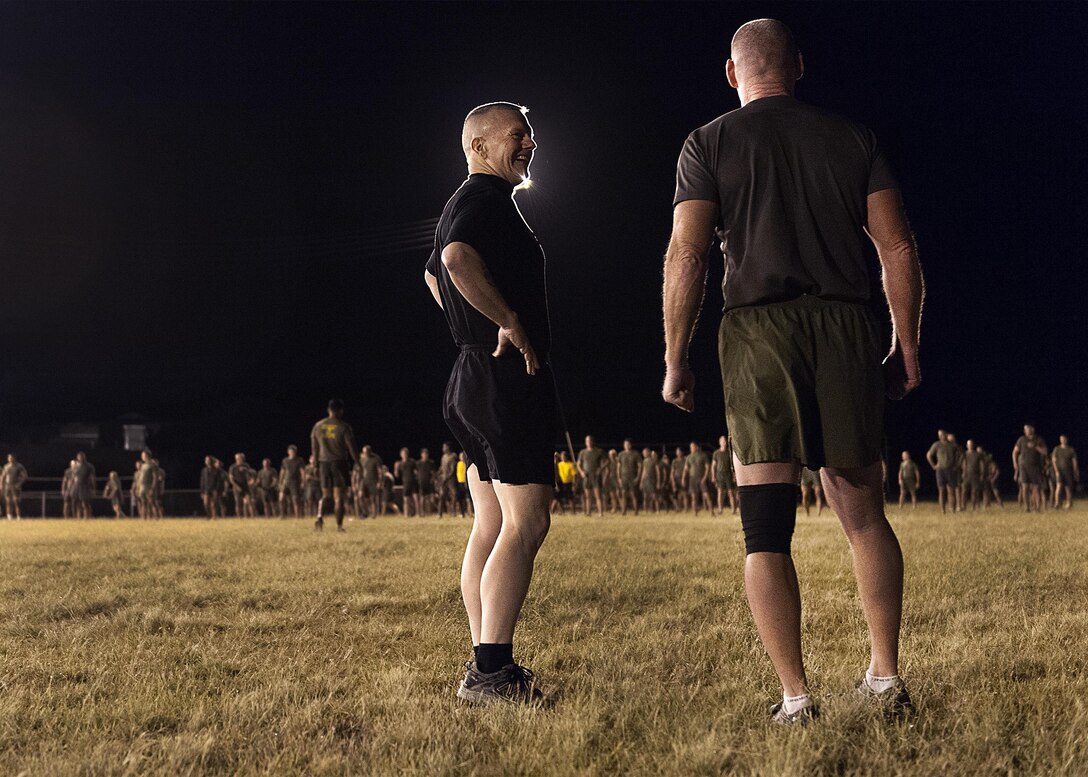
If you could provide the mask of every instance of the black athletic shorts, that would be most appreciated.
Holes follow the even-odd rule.
[[[954,468],[939,468],[935,469],[937,485],[939,487],[953,487],[954,485],[953,475],[955,471]]]
[[[420,487],[418,481],[410,481],[403,484],[404,492],[405,496],[415,495],[420,493]]]
[[[346,459],[337,461],[322,461],[318,462],[319,475],[322,489],[340,488],[345,489],[349,488],[351,478],[352,462]]]
[[[284,483],[283,492],[287,497],[298,499],[301,494],[301,484],[296,481],[289,480]]]
[[[444,418],[463,449],[468,467],[475,463],[482,481],[495,480],[505,484],[540,484],[553,485],[555,480],[553,452],[556,439],[556,397],[550,366],[542,365],[534,376],[527,374],[524,359],[518,351],[511,348],[501,357],[491,357],[492,346],[464,346],[456,361],[444,396]]]

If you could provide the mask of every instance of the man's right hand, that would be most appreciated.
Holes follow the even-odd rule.
[[[917,351],[908,351],[898,346],[883,361],[886,395],[889,399],[898,400],[903,398],[921,384],[921,377]]]
[[[695,381],[693,372],[688,367],[667,367],[661,395],[665,401],[687,412],[692,412],[694,408],[694,385]]]
[[[515,317],[508,326],[499,326],[497,347],[491,356],[500,357],[511,345],[519,350],[525,359],[527,374],[535,375],[540,366],[538,359],[521,322]]]

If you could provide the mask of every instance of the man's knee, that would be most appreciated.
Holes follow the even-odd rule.
[[[739,488],[741,521],[745,540],[746,554],[766,552],[790,555],[791,543],[796,521],[797,486],[789,483],[771,483],[758,485],[746,485]]]

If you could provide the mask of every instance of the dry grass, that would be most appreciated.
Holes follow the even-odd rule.
[[[457,585],[459,556],[469,526],[465,521],[392,519],[351,523],[347,535],[314,535],[307,521],[3,522],[0,532],[0,773],[38,775],[158,774],[709,775],[1088,774],[1088,712],[1084,652],[1088,637],[1088,510],[1025,517],[1015,511],[944,518],[927,509],[895,519],[909,564],[903,668],[922,713],[914,729],[890,727],[845,695],[866,664],[864,632],[844,541],[833,517],[801,518],[796,550],[806,608],[805,637],[811,678],[824,703],[824,718],[806,730],[772,730],[763,720],[777,686],[751,625],[740,583],[742,544],[735,522],[705,517],[557,518],[539,564],[516,648],[557,701],[550,711],[462,708],[452,693],[469,648]]]

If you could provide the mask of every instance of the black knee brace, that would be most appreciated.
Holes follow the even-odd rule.
[[[792,536],[795,527],[798,486],[791,484],[776,483],[739,487],[741,521],[745,538],[746,554],[765,552],[790,554]]]

